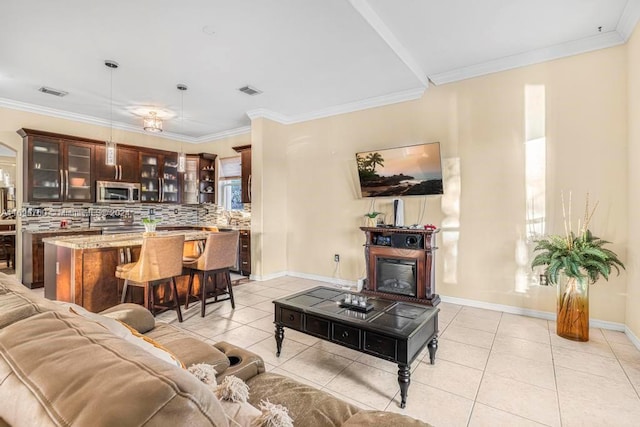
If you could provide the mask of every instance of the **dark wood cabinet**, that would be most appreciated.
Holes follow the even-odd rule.
[[[95,145],[90,143],[79,140],[60,138],[59,135],[22,129],[17,132],[23,137],[24,145],[24,200],[28,202],[90,202],[95,200],[93,171],[94,167]]]
[[[199,159],[199,185],[199,203],[217,203],[216,197],[215,166],[215,160],[218,155],[206,153],[201,153],[198,155]]]
[[[238,261],[240,275],[241,274],[248,277],[251,273],[251,235],[250,231],[246,230],[241,230],[239,234],[239,263]]]
[[[141,183],[141,202],[191,203],[216,203],[215,162],[216,154],[203,153],[189,157],[190,171],[178,174],[178,153],[174,152],[117,144],[117,165],[111,166],[105,165],[106,150],[104,141],[29,129],[20,129],[17,133],[23,137],[24,145],[24,202],[95,202],[95,184],[96,180],[111,181],[136,182]]]
[[[97,145],[95,159],[95,180],[113,181],[134,182],[139,182],[139,151],[135,149],[126,147],[118,146],[117,151],[117,165],[105,165],[106,150],[105,145]]]
[[[48,232],[36,232],[22,231],[22,283],[30,289],[43,287],[45,279],[44,274],[45,250],[43,240],[44,238],[53,237],[61,235],[68,236],[86,234],[84,235],[100,234],[100,230],[92,231],[83,230],[76,232],[72,231],[58,232],[54,231]]]
[[[181,180],[177,171],[177,152],[174,156],[168,153],[162,154],[155,152],[148,152],[146,151],[139,154],[141,197],[141,202],[156,202],[177,203],[181,202],[180,192]]]
[[[251,145],[245,145],[241,146],[233,147],[233,149],[241,154],[241,171],[242,175],[241,180],[241,197],[242,203],[251,203],[251,193],[252,169]]]

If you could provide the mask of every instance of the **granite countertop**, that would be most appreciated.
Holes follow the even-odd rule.
[[[165,228],[180,227],[188,227],[199,228],[216,227],[220,230],[227,230],[250,231],[252,227],[248,226],[233,226],[209,224],[187,225],[183,225],[177,224],[173,225],[160,223],[157,227],[161,230]],[[73,228],[57,228],[33,230],[23,230],[26,232],[33,234],[68,233],[72,232],[79,233],[93,231],[100,231],[100,227],[77,227]]]
[[[80,236],[72,236],[52,237],[43,239],[43,242],[73,249],[92,249],[109,248],[131,246],[138,246],[142,245],[143,237],[143,233],[130,233],[128,234],[96,235]],[[181,231],[158,231],[155,235],[160,236],[185,235],[185,241],[200,240],[206,239],[209,232],[205,231],[193,231],[183,230]]]
[[[96,231],[100,232],[101,230],[95,227],[92,228],[88,227],[79,227],[71,228],[55,228],[47,229],[27,230],[22,231],[26,233],[37,234],[64,233],[69,233],[73,232],[76,233],[80,233],[92,231],[94,232]]]

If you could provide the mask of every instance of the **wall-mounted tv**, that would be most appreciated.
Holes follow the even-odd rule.
[[[440,147],[438,142],[356,153],[356,157],[362,197],[389,197],[431,195],[443,194],[443,186]]]

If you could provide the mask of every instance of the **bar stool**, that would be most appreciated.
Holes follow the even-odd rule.
[[[208,235],[202,254],[197,259],[184,261],[183,266],[190,274],[185,305],[186,310],[192,297],[201,301],[201,316],[205,317],[205,305],[212,303],[229,300],[235,310],[235,304],[230,275],[230,268],[236,265],[238,254],[239,231],[231,232],[215,232]],[[199,295],[191,295],[194,277],[195,273],[199,275],[201,291]],[[206,290],[209,281],[213,282],[213,289]],[[219,283],[217,279],[220,275],[225,282]],[[214,301],[207,302],[207,298],[214,296]],[[229,295],[223,299],[217,299],[222,295]]]
[[[144,237],[138,262],[116,266],[116,277],[124,280],[121,302],[125,303],[129,286],[144,287],[144,306],[155,316],[157,306],[168,310],[172,307],[155,303],[155,288],[161,284],[172,282],[172,294],[173,304],[177,314],[179,322],[183,321],[179,302],[175,276],[182,276],[182,260],[184,241],[184,235],[174,235],[176,236]]]

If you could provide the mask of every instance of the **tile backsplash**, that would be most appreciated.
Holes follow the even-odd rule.
[[[35,231],[40,230],[52,230],[60,228],[61,221],[65,220],[68,228],[83,228],[90,227],[90,216],[97,214],[103,215],[124,212],[133,214],[135,224],[140,224],[142,219],[149,216],[149,211],[153,208],[155,218],[161,219],[160,225],[219,225],[224,226],[229,225],[250,226],[250,205],[246,203],[242,211],[226,211],[216,204],[190,205],[166,204],[104,204],[82,203],[25,203],[18,213],[21,219],[23,230]]]

